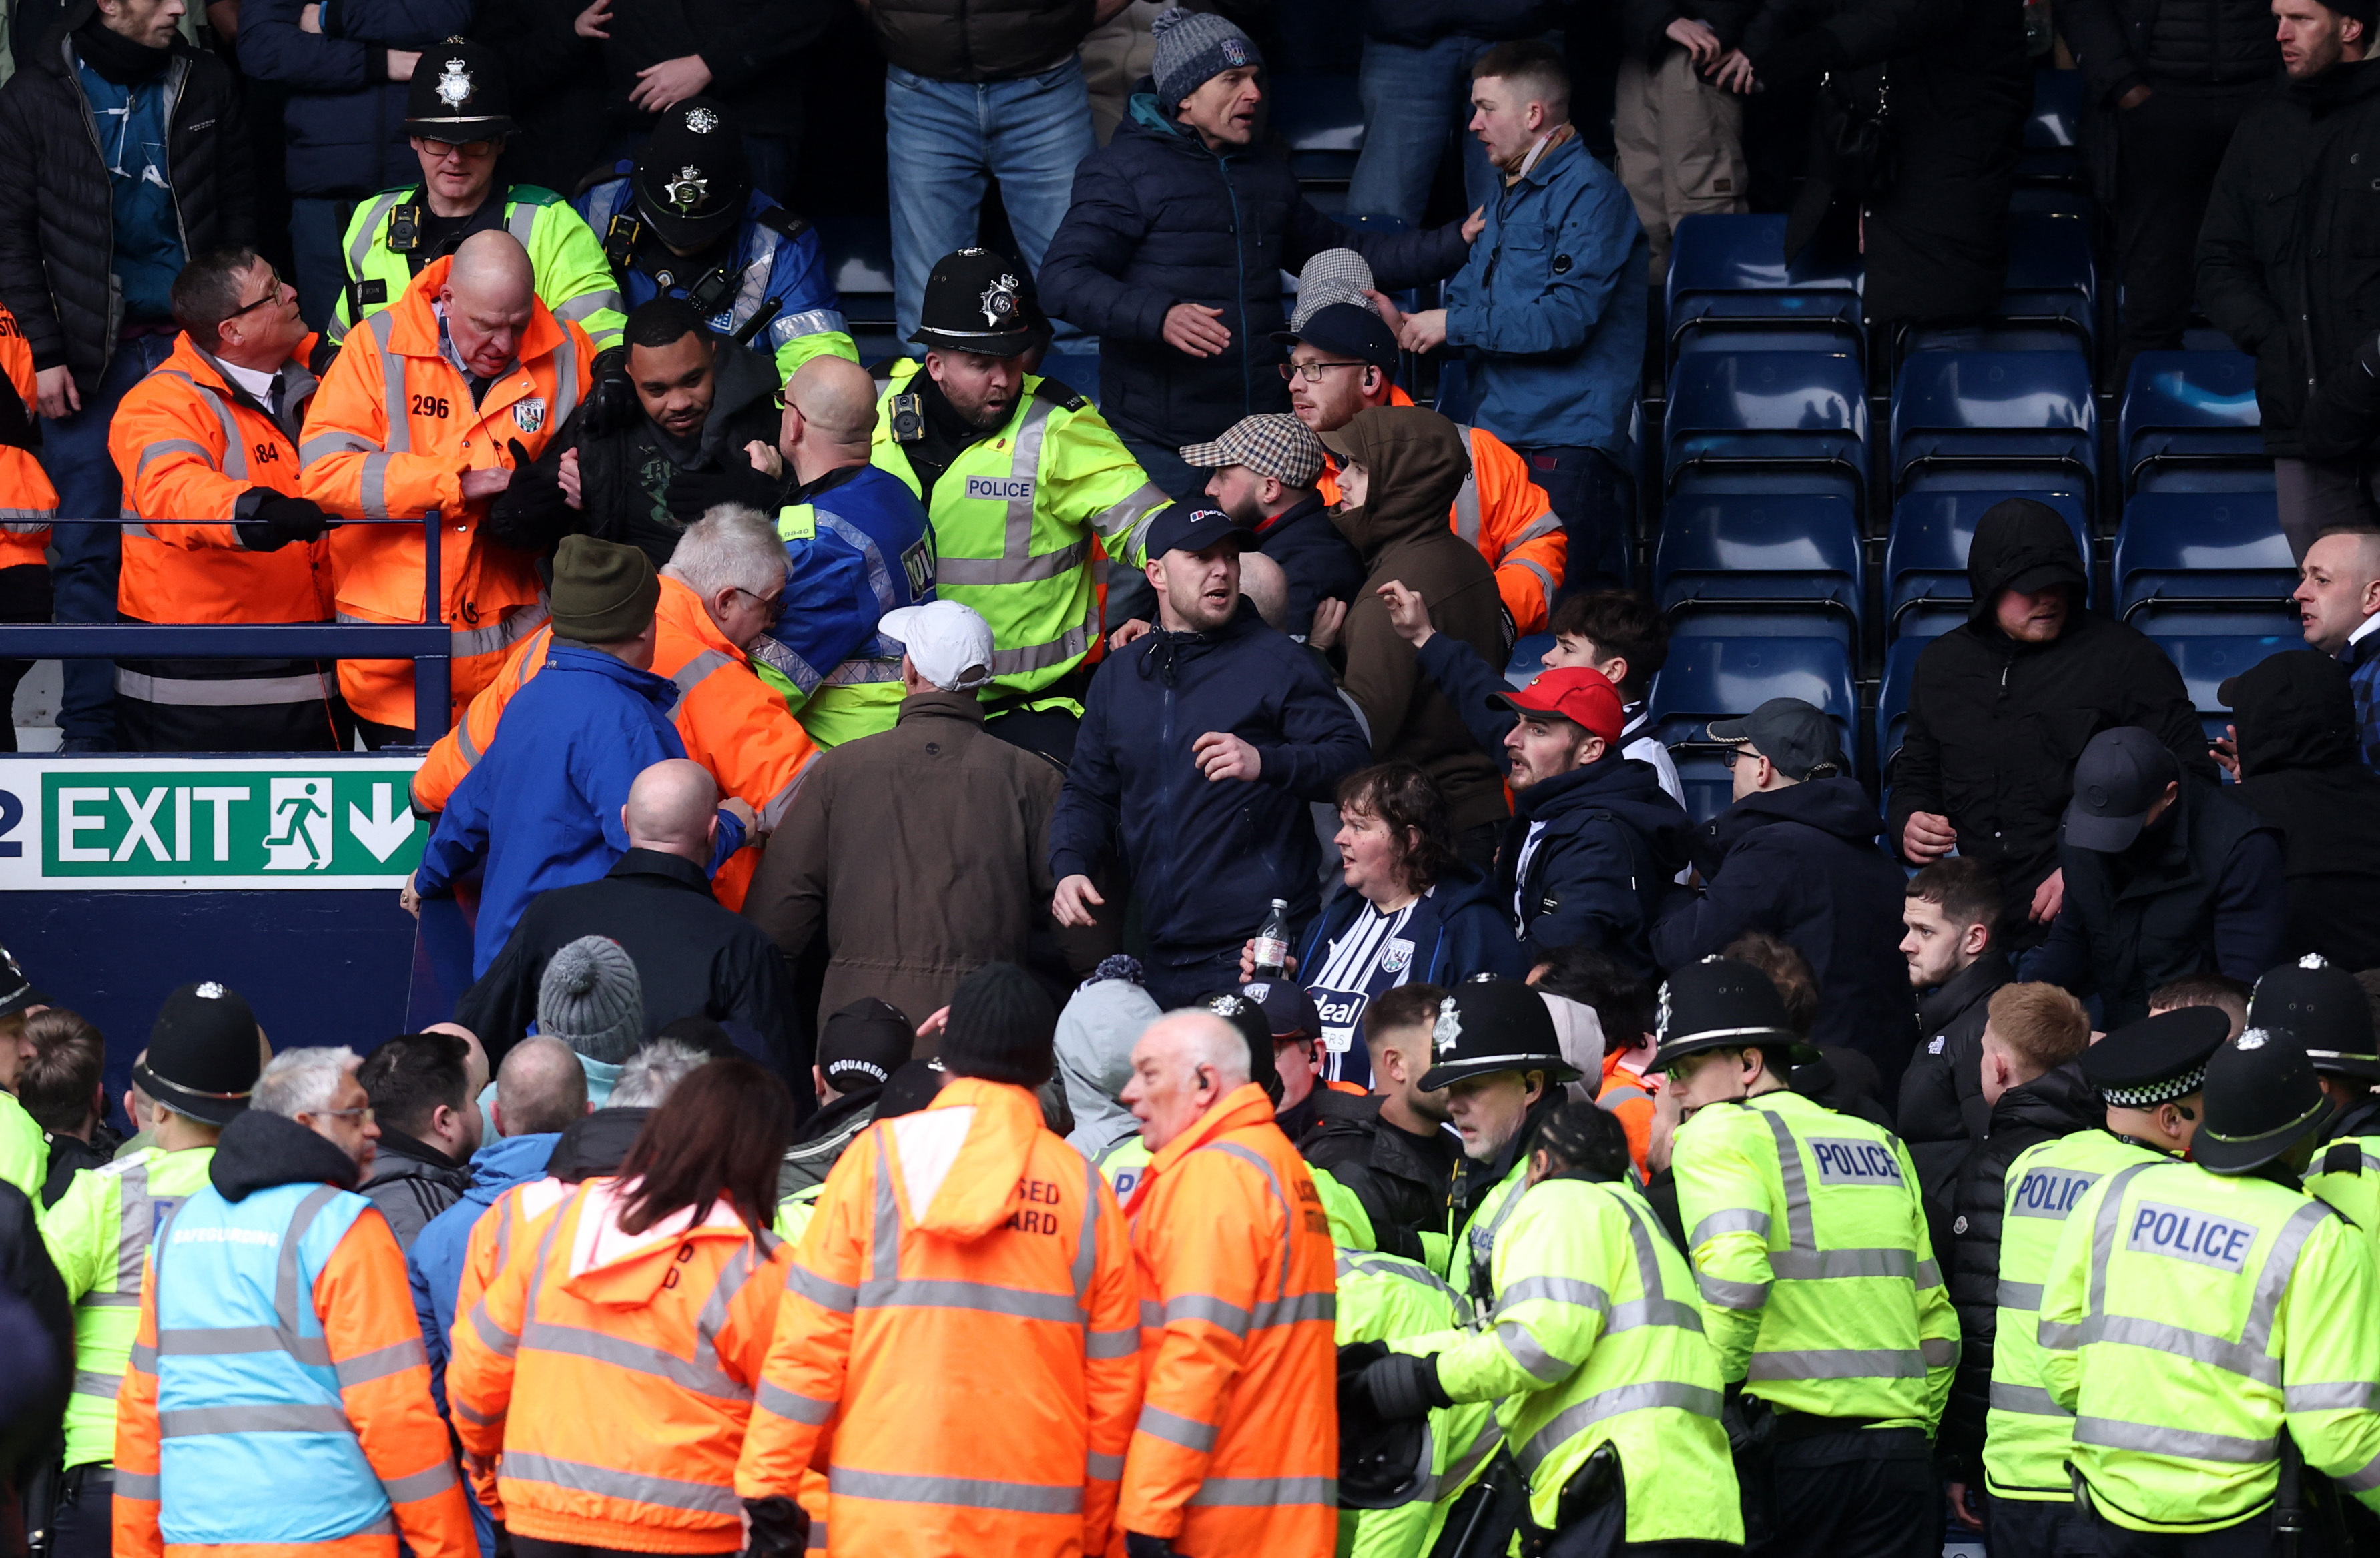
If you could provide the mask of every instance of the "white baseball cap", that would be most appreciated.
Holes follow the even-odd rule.
[[[963,691],[978,688],[990,682],[994,646],[992,632],[985,619],[971,608],[953,600],[938,600],[894,610],[879,619],[879,633],[900,643],[921,676],[943,690]]]

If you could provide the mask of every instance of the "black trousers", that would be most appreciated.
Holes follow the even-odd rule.
[[[0,622],[47,623],[53,616],[53,596],[50,570],[45,564],[32,563],[0,569]],[[16,689],[34,662],[24,659],[0,659],[0,714],[5,714],[12,706]],[[18,751],[13,719],[0,719],[0,753]]]
[[[2099,1545],[2091,1518],[2080,1511],[2070,1497],[2041,1501],[2007,1499],[1984,1492],[1985,1543],[1989,1558],[2098,1558]]]
[[[1626,1541],[1627,1500],[1624,1487],[1618,1494],[1561,1528],[1546,1545],[1536,1551],[1538,1558],[1729,1558],[1742,1550],[1716,1541],[1680,1540],[1633,1543]]]
[[[66,1470],[60,1481],[57,1502],[52,1516],[51,1558],[110,1558],[113,1545],[112,1520],[113,1467],[89,1464]]]
[[[1927,1438],[1920,1429],[1858,1429],[1781,1441],[1773,1449],[1775,1530],[1771,1540],[1752,1551],[1749,1558],[1939,1558],[1943,1530],[1942,1506]]]
[[[2131,1530],[2095,1515],[2093,1521],[2101,1558],[2266,1558],[2278,1551],[2269,1513],[2224,1529],[2199,1533],[2152,1533]],[[2318,1524],[2312,1521],[2299,1550],[2307,1558],[2318,1558],[2328,1546],[2320,1540]]]
[[[2260,81],[2249,88],[2188,93],[2169,86],[2155,88],[2148,99],[2131,110],[2108,109],[2115,116],[2117,156],[2116,226],[2123,302],[2116,382],[2119,383],[2137,352],[2180,348],[2194,293],[2195,249],[2214,179],[2241,114],[2270,89]]]

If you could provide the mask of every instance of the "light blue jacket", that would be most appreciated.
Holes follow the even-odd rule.
[[[1447,341],[1463,349],[1477,393],[1471,420],[1517,449],[1594,447],[1617,456],[1624,449],[1647,335],[1646,242],[1630,197],[1617,177],[1574,138],[1547,153],[1487,206],[1485,229],[1447,289]]]

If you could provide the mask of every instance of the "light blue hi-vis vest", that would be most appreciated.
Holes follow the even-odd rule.
[[[135,1359],[157,1371],[160,1488],[144,1491],[119,1472],[118,1492],[161,1499],[161,1534],[167,1544],[312,1544],[360,1534],[395,1534],[391,1500],[424,1497],[436,1488],[383,1487],[342,1407],[341,1374],[369,1378],[424,1360],[419,1339],[401,1360],[378,1353],[334,1370],[311,1295],[316,1278],[370,1200],[322,1183],[298,1183],[262,1190],[233,1204],[210,1184],[173,1214],[153,1256],[157,1339],[154,1358]],[[453,1468],[443,1462],[405,1483],[450,1481]]]

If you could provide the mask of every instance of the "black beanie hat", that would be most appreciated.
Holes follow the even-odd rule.
[[[1048,996],[1029,974],[1013,963],[993,961],[963,980],[953,996],[948,1019],[937,1048],[951,1073],[1038,1089],[1054,1071],[1053,1038],[1058,1014]]]

